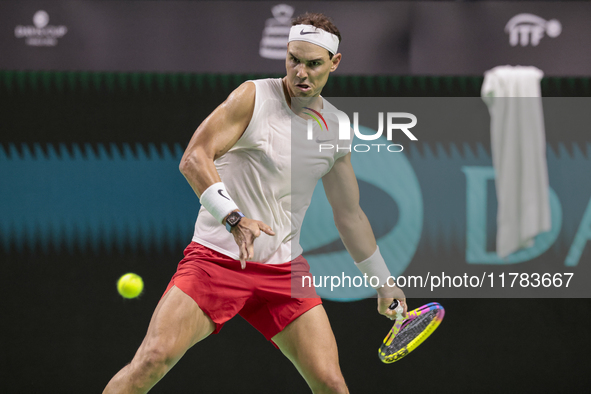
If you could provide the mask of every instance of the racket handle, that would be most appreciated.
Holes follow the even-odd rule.
[[[403,319],[403,312],[404,310],[402,306],[397,299],[394,299],[392,303],[390,304],[389,309],[397,312],[396,320],[398,320]]]

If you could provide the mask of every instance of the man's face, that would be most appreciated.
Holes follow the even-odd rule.
[[[322,89],[327,81],[329,74],[337,68],[341,58],[341,54],[337,53],[331,61],[327,50],[317,45],[308,42],[300,41],[293,41],[288,44],[288,50],[286,60],[286,84],[290,97],[312,97],[319,96]]]

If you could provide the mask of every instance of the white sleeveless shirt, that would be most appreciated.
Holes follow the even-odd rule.
[[[281,78],[249,81],[256,85],[255,105],[251,121],[241,137],[229,151],[214,162],[218,172],[229,194],[246,217],[264,222],[275,231],[274,237],[263,233],[254,241],[254,261],[270,264],[278,264],[290,261],[301,254],[303,250],[299,243],[301,226],[318,180],[331,170],[335,161],[349,152],[324,149],[320,153],[318,141],[306,139],[307,121],[293,113],[286,102]],[[237,260],[239,259],[239,249],[232,235],[202,206],[198,215],[192,240]],[[337,133],[331,132],[332,143],[323,138],[323,143],[337,145]],[[337,122],[327,120],[329,130],[338,130]],[[323,109],[328,110],[337,110],[329,103],[323,99]],[[315,125],[314,135],[318,136],[319,127]]]

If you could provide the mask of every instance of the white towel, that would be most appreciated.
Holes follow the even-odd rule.
[[[522,248],[532,246],[534,237],[541,232],[549,231],[551,227],[549,196],[548,191],[549,187],[546,157],[546,144],[540,85],[543,72],[535,67],[511,66],[500,66],[486,72],[481,92],[483,99],[488,106],[491,117],[491,144],[498,202],[497,227],[497,254],[502,258]]]

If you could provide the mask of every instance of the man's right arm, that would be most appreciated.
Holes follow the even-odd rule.
[[[246,82],[239,87],[218,107],[202,122],[193,135],[183,155],[179,168],[197,195],[201,199],[203,193],[212,185],[222,181],[213,162],[226,153],[240,138],[248,126],[254,112],[256,89],[254,83]],[[231,230],[240,251],[240,260],[242,269],[246,268],[246,260],[251,259],[254,254],[253,241],[263,232],[269,235],[275,235],[272,229],[266,224],[260,221],[245,217]]]
[[[254,110],[256,89],[254,83],[245,82],[229,95],[229,97],[208,116],[195,131],[182,157],[179,168],[199,198],[211,184],[222,182],[214,164],[214,160],[226,153],[240,138],[250,122]]]

